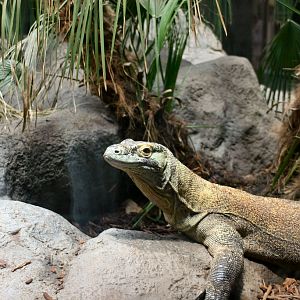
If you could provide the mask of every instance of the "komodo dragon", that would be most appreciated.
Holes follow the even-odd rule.
[[[108,147],[104,155],[104,159],[113,166],[126,172],[146,197],[154,203],[163,211],[166,221],[174,227],[196,241],[205,245],[212,256],[211,270],[206,287],[205,300],[224,300],[228,299],[233,285],[243,268],[243,255],[268,262],[298,266],[300,267],[300,202],[256,196],[240,190],[208,182],[195,174],[175,158],[170,150],[160,144],[127,139],[122,142]]]

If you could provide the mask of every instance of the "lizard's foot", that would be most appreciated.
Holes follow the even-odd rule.
[[[219,293],[212,293],[208,290],[209,291],[205,290],[200,293],[200,295],[194,300],[226,300],[228,299],[228,295],[223,295]]]
[[[205,299],[206,291],[205,290],[200,293],[200,295],[194,300],[204,300]]]

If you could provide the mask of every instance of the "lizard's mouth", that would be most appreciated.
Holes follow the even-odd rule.
[[[121,146],[118,143],[117,145],[113,145],[108,147],[103,155],[103,158],[111,165],[119,169],[126,169],[135,168],[144,164],[135,156],[130,153],[126,148]]]
[[[135,167],[136,167],[142,164],[140,163],[131,161],[131,162],[129,161],[125,158],[120,156],[116,157],[111,156],[104,153],[103,157],[108,163],[117,168],[122,168],[122,165],[125,169],[125,167],[130,168],[130,166]]]

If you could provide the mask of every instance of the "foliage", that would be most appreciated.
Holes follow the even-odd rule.
[[[279,16],[282,24],[280,30],[265,50],[264,56],[258,73],[260,81],[265,85],[266,96],[269,105],[277,110],[281,99],[290,99],[291,92],[294,80],[294,72],[296,67],[300,62],[300,24],[293,20],[292,19],[295,14],[300,16],[300,12],[295,5],[299,2],[294,0],[277,0],[277,16]]]
[[[33,104],[41,91],[46,92],[54,81],[49,75],[61,71],[59,76],[79,80],[80,69],[84,70],[83,81],[88,86],[92,86],[95,93],[100,95],[102,89],[107,90],[109,85],[114,87],[116,94],[120,93],[116,87],[115,76],[114,56],[119,56],[119,67],[136,82],[140,91],[138,96],[142,96],[144,86],[150,92],[164,99],[166,111],[170,111],[174,103],[174,91],[176,79],[189,31],[201,17],[200,1],[194,0],[169,1],[165,0],[138,0],[134,1],[118,0],[106,2],[102,0],[61,0],[43,1],[1,0],[0,4],[1,12],[1,49],[2,73],[7,72],[4,67],[11,62],[11,70],[1,83],[1,89],[4,99],[8,89],[15,89],[20,93],[24,103],[24,110],[33,108]],[[67,41],[68,44],[64,64],[59,64],[55,70],[49,70],[47,63],[47,56],[57,45]],[[229,6],[230,1],[215,0],[209,13],[219,14],[220,18],[215,18],[225,29],[225,25],[221,10],[226,2]],[[29,25],[31,25],[28,35],[24,31],[26,18],[23,14],[24,5],[29,11]],[[160,56],[162,51],[167,51],[167,64],[163,67]],[[137,81],[137,75],[141,71],[146,81]],[[132,69],[128,71],[128,64]],[[18,73],[14,66],[18,66]],[[36,20],[32,22],[34,15]],[[55,100],[52,107],[56,104]]]
[[[0,92],[8,105],[9,97],[22,98],[21,105],[23,106],[22,115],[24,119],[23,130],[26,125],[26,120],[32,110],[33,101],[40,95],[42,97],[47,91],[53,80],[48,78],[46,71],[46,67],[48,50],[53,48],[56,44],[55,36],[57,27],[56,22],[58,18],[60,6],[43,6],[43,15],[41,9],[38,5],[33,7],[37,13],[36,20],[30,28],[27,36],[21,29],[22,26],[26,27],[24,24],[25,17],[21,14],[24,3],[20,0],[12,1],[4,0],[1,4],[2,13],[1,18],[1,50],[0,73]],[[33,0],[28,3],[33,5]],[[62,5],[66,4],[65,0]]]
[[[296,22],[295,16],[300,16],[300,12],[297,7],[299,1],[289,0],[277,0],[278,4],[277,13],[282,23],[280,30],[266,50],[260,73],[260,79],[269,90],[267,97],[268,103],[273,107],[279,108],[280,98],[283,97],[283,99],[290,98],[291,91],[294,87],[296,99],[286,107],[283,117],[279,137],[279,148],[277,158],[275,165],[275,173],[271,187],[271,190],[276,190],[285,193],[287,197],[294,198],[299,198],[299,185],[300,181],[299,172],[300,162],[299,158],[300,150],[299,136],[300,128],[300,95],[299,90],[295,89],[294,84],[297,80],[297,74],[296,70],[299,70],[300,58],[300,24]],[[293,16],[295,20],[292,20]]]

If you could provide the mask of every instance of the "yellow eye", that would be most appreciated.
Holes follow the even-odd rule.
[[[151,147],[147,145],[144,145],[140,147],[139,152],[140,155],[147,158],[151,156],[152,152],[152,148]]]

